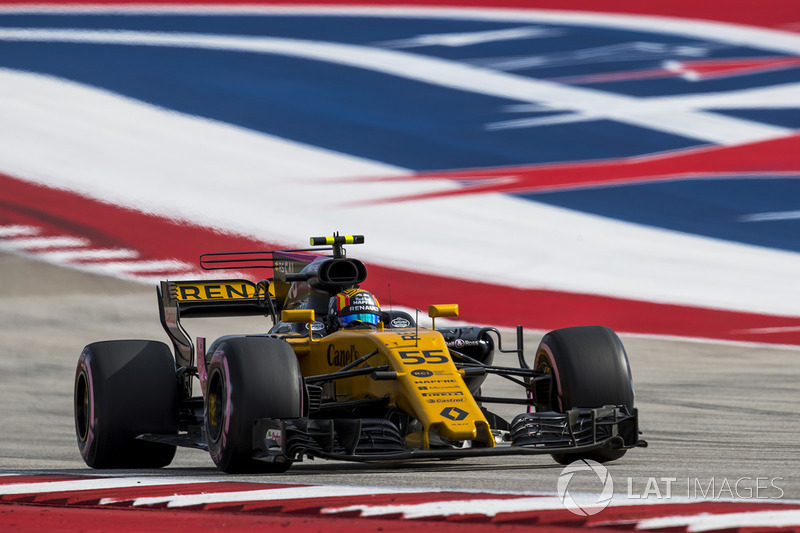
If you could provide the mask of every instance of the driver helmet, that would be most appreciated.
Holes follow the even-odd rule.
[[[330,306],[330,316],[337,320],[340,327],[343,327],[355,322],[359,322],[367,324],[376,325],[380,322],[381,318],[380,306],[376,297],[368,291],[360,289],[348,289],[337,294],[331,299]]]

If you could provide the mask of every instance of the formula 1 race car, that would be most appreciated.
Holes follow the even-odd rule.
[[[359,288],[368,274],[362,261],[346,257],[344,244],[363,244],[363,236],[312,237],[312,249],[204,254],[199,261],[205,270],[270,268],[274,277],[257,282],[240,279],[161,282],[157,290],[161,322],[175,350],[158,341],[120,340],[88,344],[79,357],[75,381],[74,411],[78,446],[87,465],[94,468],[159,468],[171,463],[178,445],[207,450],[218,468],[228,473],[282,472],[306,457],[353,461],[390,461],[512,454],[550,454],[561,464],[584,458],[603,462],[620,458],[629,448],[646,446],[639,433],[630,368],[624,348],[614,331],[597,325],[554,330],[542,337],[531,367],[524,357],[522,327],[517,327],[516,348],[504,349],[499,331],[491,327],[436,327],[436,318],[458,316],[458,305],[429,305],[430,329],[419,326],[418,318],[399,310],[382,311]],[[209,344],[199,336],[193,344],[180,321],[184,318],[242,316],[268,316],[273,324],[266,334],[222,336]],[[500,376],[519,386],[518,397],[489,397],[481,394],[481,386],[489,373]],[[492,404],[519,405],[522,412],[509,422],[485,408]],[[348,324],[336,320],[338,297],[361,310]],[[516,354],[520,367],[493,366],[494,352]],[[191,392],[199,381],[200,395]]]

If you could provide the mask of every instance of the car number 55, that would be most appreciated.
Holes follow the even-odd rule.
[[[427,364],[438,364],[445,363],[449,360],[442,350],[412,350],[400,351],[399,354],[404,363],[408,365]]]

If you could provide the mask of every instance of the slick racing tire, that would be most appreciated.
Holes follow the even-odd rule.
[[[626,352],[619,338],[610,328],[599,326],[582,326],[556,330],[544,335],[537,350],[534,368],[550,374],[553,378],[549,410],[564,413],[573,408],[594,408],[606,405],[625,405],[632,412],[634,405],[634,393],[630,368]],[[580,459],[591,459],[601,463],[621,458],[627,450],[605,447],[592,451],[567,454],[551,454],[559,464],[567,464]]]
[[[298,418],[302,416],[302,388],[300,371],[296,356],[286,341],[262,336],[235,336],[226,338],[218,343],[208,365],[204,419],[206,438],[210,455],[219,469],[227,473],[284,472],[291,466],[291,462],[267,462],[254,459],[253,434],[254,420],[261,418],[284,419]]]
[[[159,468],[169,465],[175,455],[176,447],[172,445],[136,440],[137,436],[144,433],[161,434],[176,434],[178,430],[178,392],[175,363],[169,348],[162,342],[139,340],[120,340],[93,343],[85,347],[80,356],[77,367],[74,391],[74,417],[79,450],[86,464],[93,468]]]

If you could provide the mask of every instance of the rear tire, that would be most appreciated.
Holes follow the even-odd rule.
[[[618,336],[609,328],[600,326],[582,326],[555,330],[545,335],[541,341],[536,354],[534,368],[551,374],[553,378],[549,410],[563,413],[573,408],[595,408],[607,405],[624,405],[632,412],[634,405],[634,394],[629,362],[624,348]],[[580,459],[590,459],[601,463],[621,458],[627,450],[605,447],[593,451],[570,454],[551,454],[559,464],[567,464]]]
[[[211,457],[219,469],[227,473],[284,472],[291,466],[291,462],[266,462],[253,459],[253,438],[254,420],[261,418],[284,419],[298,418],[302,416],[302,400],[303,394],[300,371],[296,356],[288,343],[280,339],[256,336],[227,337],[218,343],[208,365],[208,378],[206,386],[205,419],[206,440]]]
[[[85,463],[92,468],[159,468],[169,465],[175,455],[176,447],[171,445],[135,440],[142,433],[176,434],[178,430],[178,390],[174,360],[169,348],[162,342],[139,340],[121,340],[94,343],[85,347],[79,358],[75,379],[74,410],[78,446]]]

